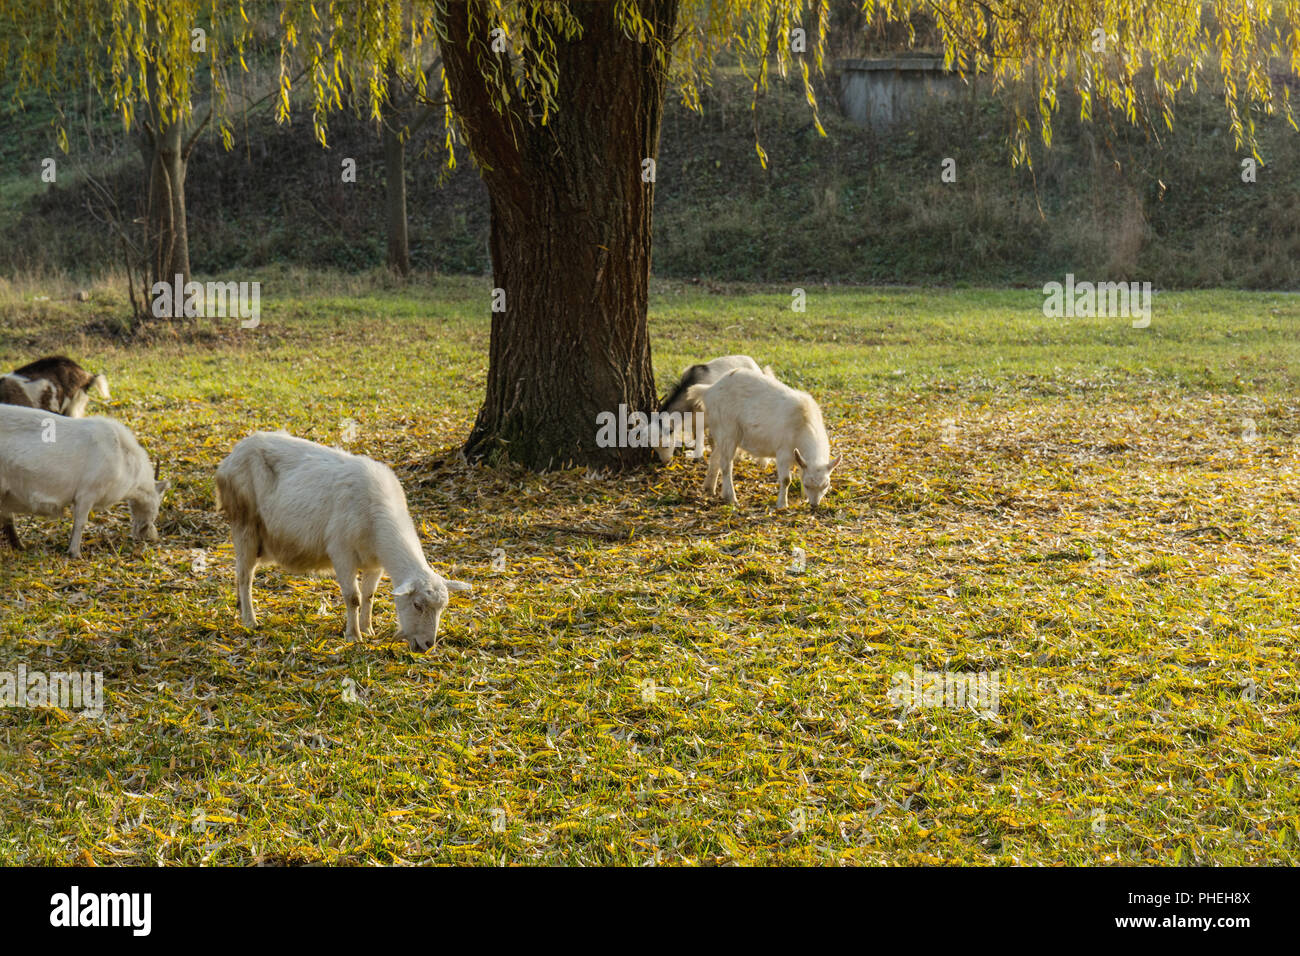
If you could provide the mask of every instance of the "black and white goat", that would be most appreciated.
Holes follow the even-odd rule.
[[[706,363],[695,364],[684,370],[679,381],[661,405],[660,416],[668,425],[661,429],[656,451],[660,460],[665,464],[671,461],[676,447],[682,440],[689,439],[700,442],[704,440],[704,434],[695,435],[684,428],[680,434],[675,423],[680,419],[685,426],[691,426],[694,413],[706,413],[702,403],[687,396],[692,387],[711,385],[728,373],[736,369],[744,369],[775,378],[771,366],[761,368],[751,356],[737,354],[719,357]],[[771,462],[760,462],[765,465]]]

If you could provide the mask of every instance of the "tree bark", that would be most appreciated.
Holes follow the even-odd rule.
[[[182,124],[159,119],[159,126],[146,129],[142,138],[142,148],[148,180],[146,223],[148,247],[150,251],[150,284],[161,281],[172,283],[177,275],[182,275],[182,284],[190,279],[187,217],[184,193],[188,154],[182,139]]]
[[[397,275],[405,277],[410,274],[410,262],[405,174],[405,141],[403,137],[407,131],[402,116],[399,85],[395,69],[390,67],[388,82],[388,98],[382,122],[386,185],[387,265]]]
[[[147,178],[146,247],[149,251],[150,286],[160,281],[172,283],[180,276],[182,285],[190,279],[190,267],[184,186],[188,157],[211,113],[195,130],[187,142],[184,137],[184,124],[174,104],[168,104],[168,95],[158,62],[157,47],[155,43],[144,77],[146,100],[140,142]],[[145,17],[145,40],[150,43],[163,30],[158,13],[151,11]]]
[[[487,392],[464,450],[469,457],[493,462],[506,458],[536,471],[580,465],[620,468],[642,466],[652,461],[648,448],[598,447],[598,414],[655,410],[656,402],[647,320],[654,182],[643,177],[644,161],[657,158],[670,43],[679,0],[640,0],[641,11],[660,39],[646,44],[626,37],[616,21],[614,3],[582,3],[569,6],[583,28],[572,40],[556,36],[557,101],[542,125],[539,103],[515,97],[503,114],[492,107],[492,84],[509,69],[505,55],[490,51],[490,23],[477,3],[448,3],[444,59],[457,118],[482,173],[490,198],[490,245],[496,299],[504,295],[504,310],[492,312]]]

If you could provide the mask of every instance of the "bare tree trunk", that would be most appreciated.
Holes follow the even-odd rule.
[[[388,99],[382,122],[386,184],[387,265],[396,275],[407,276],[410,272],[410,262],[405,174],[405,137],[407,133],[402,117],[399,86],[395,68],[390,66],[388,80]]]
[[[140,145],[147,178],[146,243],[150,256],[150,285],[161,281],[171,283],[179,276],[182,284],[190,279],[190,264],[185,195],[185,178],[188,159],[201,131],[211,117],[211,110],[186,141],[184,123],[177,104],[167,104],[164,86],[155,57],[146,69],[145,82],[147,101],[140,131]],[[150,14],[146,19],[146,29],[151,38],[159,29],[157,18]]]
[[[146,225],[150,262],[150,284],[160,281],[174,282],[177,275],[182,276],[182,284],[190,278],[188,232],[184,189],[188,155],[183,145],[181,124],[165,122],[161,129],[146,129],[141,143],[148,180]]]
[[[570,7],[583,26],[580,37],[556,40],[557,104],[544,126],[515,112],[502,116],[493,109],[484,71],[509,69],[502,56],[491,52],[487,35],[492,26],[477,3],[447,4],[449,42],[443,48],[455,110],[480,167],[491,201],[491,251],[496,295],[504,295],[504,311],[493,311],[486,395],[465,449],[468,456],[492,461],[504,457],[537,471],[577,465],[624,468],[650,463],[648,449],[597,446],[598,414],[652,410],[656,403],[647,320],[654,182],[646,162],[657,156],[667,69],[667,52],[657,58],[654,46],[628,39],[615,21],[615,4],[585,3]],[[666,44],[672,36],[678,0],[640,0],[642,13]]]

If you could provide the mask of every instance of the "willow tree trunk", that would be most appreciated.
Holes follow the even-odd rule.
[[[390,67],[387,86],[388,98],[382,122],[386,185],[387,267],[399,276],[409,276],[410,267],[405,170],[405,129],[395,68]]]
[[[647,320],[654,187],[653,162],[657,156],[668,61],[666,49],[676,22],[678,0],[640,0],[639,7],[666,48],[628,39],[615,19],[616,3],[580,3],[569,6],[583,29],[574,39],[556,38],[557,99],[543,126],[539,103],[514,99],[513,109],[501,115],[492,107],[491,84],[509,68],[503,55],[490,51],[490,23],[476,2],[447,4],[448,40],[442,48],[453,103],[462,129],[480,167],[490,198],[490,246],[494,279],[487,392],[466,445],[466,456],[494,461],[504,457],[537,471],[579,465],[620,468],[644,465],[652,459],[647,448],[598,445],[598,415],[654,411],[656,402]]]
[[[183,283],[189,280],[190,273],[187,220],[184,189],[188,155],[183,142],[181,123],[164,123],[160,129],[146,129],[142,144],[148,182],[146,221],[147,239],[150,258],[150,284],[162,281],[171,284],[179,274]]]
[[[145,114],[140,131],[140,143],[147,178],[146,243],[149,255],[149,283],[174,282],[179,274],[182,284],[188,281],[190,274],[189,248],[184,186],[188,158],[207,119],[200,123],[187,143],[184,136],[185,124],[177,107],[168,108],[168,97],[158,58],[158,46],[152,45],[153,56],[148,62],[144,79],[146,97]],[[152,11],[146,18],[146,38],[152,38],[160,32],[158,17]]]

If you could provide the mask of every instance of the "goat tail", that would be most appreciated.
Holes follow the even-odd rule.
[[[255,529],[260,535],[263,525],[257,502],[256,485],[247,471],[240,469],[226,470],[224,461],[216,472],[214,484],[214,497],[217,510],[222,514],[233,528]]]
[[[762,374],[769,378],[775,379],[776,377],[774,371],[770,365],[762,366]]]
[[[223,514],[231,524],[245,523],[256,516],[255,508],[242,492],[238,480],[224,473],[219,469],[216,475],[214,485],[214,498],[217,511]]]
[[[89,384],[89,389],[93,389],[100,398],[106,400],[111,399],[108,380],[103,374],[96,374]]]

